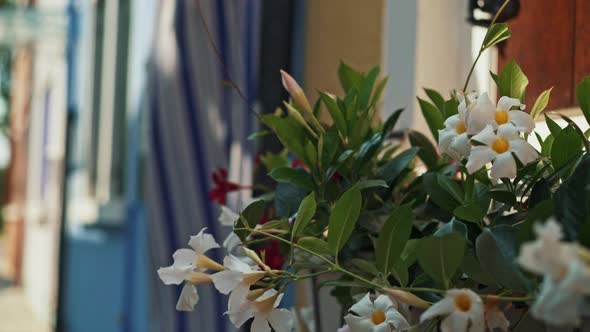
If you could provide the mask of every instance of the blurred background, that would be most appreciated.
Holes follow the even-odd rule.
[[[262,178],[255,166],[257,152],[280,151],[279,143],[268,136],[258,140],[246,139],[260,127],[249,108],[271,113],[287,96],[281,85],[279,69],[290,71],[313,100],[319,90],[339,93],[336,71],[341,60],[364,72],[378,64],[390,78],[381,106],[382,118],[401,107],[407,107],[399,128],[414,128],[429,134],[415,101],[426,86],[445,93],[461,88],[492,16],[503,1],[479,0],[368,0],[255,0],[0,0],[0,279],[0,332],[61,332],[230,331],[222,298],[201,286],[201,301],[193,314],[174,311],[180,288],[162,286],[155,269],[171,264],[171,254],[204,226],[222,242],[229,230],[218,223],[219,207],[209,201],[209,192],[215,186],[210,175],[220,167],[227,169],[230,181],[248,186]],[[575,84],[590,72],[590,2],[585,0],[513,0],[500,19],[510,22],[514,37],[481,59],[470,88],[496,94],[488,70],[496,71],[514,57],[531,80],[526,98],[529,109],[540,92],[554,85],[549,107],[576,117]],[[322,290],[321,302],[323,331],[334,331],[340,324],[338,310]],[[234,210],[242,209],[253,193],[244,190],[228,194],[226,204]],[[290,301],[303,308],[310,302],[302,290]],[[226,82],[230,80],[242,90],[243,99]],[[213,255],[220,261],[222,251]]]

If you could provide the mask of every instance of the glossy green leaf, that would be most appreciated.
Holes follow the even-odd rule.
[[[390,272],[397,260],[399,260],[402,252],[409,237],[412,227],[413,217],[411,204],[407,204],[399,207],[394,210],[386,221],[378,237],[375,250],[376,258],[376,267],[386,275]]]
[[[314,190],[315,186],[311,177],[308,172],[301,168],[280,167],[272,170],[269,174],[269,176],[278,182],[284,182],[292,184],[309,190]]]
[[[412,148],[407,150],[406,150],[396,156],[391,160],[377,170],[378,176],[385,180],[389,185],[407,168],[410,163],[417,155],[419,151],[419,148]]]
[[[445,190],[438,181],[439,177],[444,176],[433,172],[430,172],[423,175],[423,181],[424,189],[428,194],[430,198],[435,204],[444,209],[452,213],[456,208],[462,204],[462,199],[460,202],[456,199]]]
[[[560,169],[568,164],[572,160],[581,154],[583,143],[580,137],[574,128],[570,126],[568,126],[557,134],[553,143],[551,151],[551,157],[553,165],[556,170]]]
[[[305,197],[301,203],[296,216],[291,234],[291,241],[304,229],[311,221],[316,211],[316,207],[317,203],[315,197],[315,192],[313,192]]]
[[[551,90],[552,92],[553,87],[551,88],[546,90],[541,93],[536,100],[531,110],[530,114],[533,119],[536,119],[541,112],[547,107],[549,101]]]
[[[349,66],[342,62],[341,62],[338,69],[338,76],[342,87],[344,91],[348,93],[348,91],[354,88],[359,88],[362,78],[360,74]]]
[[[323,92],[320,92],[320,97],[322,101],[326,106],[334,122],[334,124],[343,135],[347,135],[348,131],[347,128],[347,124],[343,112],[340,108],[335,100],[330,96]]]
[[[476,247],[477,257],[480,262],[485,262],[482,266],[483,270],[488,274],[499,284],[513,291],[528,291],[530,287],[529,283],[517,265],[516,258],[518,254],[517,249],[517,233],[514,227],[506,225],[501,225],[485,228],[476,240]]]
[[[481,210],[475,203],[470,203],[458,207],[452,212],[456,217],[462,220],[477,223],[482,220],[486,213]]]
[[[329,248],[328,243],[318,238],[314,237],[305,237],[298,239],[297,244],[298,245],[309,250],[313,252],[324,256],[333,254]]]
[[[401,108],[402,109],[398,109],[391,114],[386,121],[383,126],[382,131],[383,137],[386,138],[389,133],[395,126],[400,116],[405,109]]]
[[[576,238],[580,225],[590,221],[590,154],[586,153],[570,177],[565,180],[556,192],[554,197],[555,201],[555,214],[557,219],[562,223],[565,235],[571,240]]]
[[[442,286],[449,289],[450,283],[450,279],[458,269],[462,262],[465,250],[465,241],[462,234],[454,233],[442,236],[436,236],[424,238],[420,240],[420,244],[418,248],[418,261],[423,270],[434,280]]]
[[[443,97],[436,91],[432,89],[424,88],[424,90],[426,94],[432,102],[439,110],[441,112],[443,112],[444,108],[445,101]]]
[[[549,130],[554,137],[558,135],[562,130],[562,128],[553,120],[548,116],[545,116],[545,120]]]
[[[581,109],[587,122],[590,124],[590,76],[586,76],[580,83],[577,87],[576,92],[577,99]]]
[[[366,189],[374,188],[376,187],[387,188],[389,187],[387,183],[383,180],[379,179],[369,179],[367,180],[361,180],[359,183],[359,189],[363,190]]]
[[[420,148],[418,155],[419,157],[429,169],[435,169],[438,164],[440,156],[439,156],[435,147],[430,140],[426,136],[421,133],[417,131],[411,130],[408,135],[409,137],[410,143],[412,146]]]
[[[259,200],[253,202],[244,209],[240,214],[240,219],[238,219],[235,225],[235,228],[245,228],[247,225],[247,228],[254,228],[259,222],[264,213],[265,207],[265,203],[263,200]],[[246,230],[237,230],[233,232],[243,241],[245,241],[246,237],[251,233]]]
[[[328,247],[329,246],[331,252],[335,255],[340,251],[349,238],[353,231],[360,213],[362,198],[358,185],[355,185],[341,196],[335,204],[330,215],[329,220]]]
[[[503,69],[501,73],[497,76],[498,96],[506,96],[524,101],[525,91],[527,86],[529,82],[527,77],[524,74],[521,69],[515,61],[511,60]]]
[[[484,50],[495,45],[502,41],[506,40],[510,37],[511,33],[506,23],[496,23],[490,27],[487,32],[482,45]]]
[[[374,276],[378,276],[379,272],[374,263],[363,259],[357,258],[353,258],[350,262],[361,271],[367,272]]]
[[[379,65],[370,70],[365,79],[364,79],[360,88],[359,97],[359,107],[364,110],[369,106],[370,97],[373,90],[376,79],[379,74],[380,70]]]
[[[435,141],[438,141],[438,130],[443,129],[444,127],[444,119],[442,113],[432,104],[427,101],[420,98],[417,98],[423,115],[433,136],[435,139]]]

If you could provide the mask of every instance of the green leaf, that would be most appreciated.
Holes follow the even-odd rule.
[[[359,96],[359,107],[364,110],[369,106],[369,100],[377,77],[380,71],[379,65],[370,70],[367,76],[364,80],[360,89]]]
[[[361,271],[367,272],[374,276],[378,276],[379,272],[374,263],[368,261],[363,259],[357,258],[353,258],[350,262]]]
[[[381,146],[382,138],[382,133],[375,133],[371,138],[363,143],[360,147],[356,156],[354,164],[354,169],[359,170],[364,164],[372,159],[378,151]]]
[[[506,96],[524,101],[525,91],[527,86],[529,82],[527,77],[524,74],[521,69],[515,61],[511,60],[503,69],[501,73],[497,76],[498,96]]]
[[[278,182],[283,182],[290,183],[297,186],[310,190],[314,190],[315,188],[313,181],[308,172],[301,168],[280,167],[272,170],[269,174],[269,176]]]
[[[246,227],[245,223],[247,223],[248,228],[254,228],[259,222],[264,213],[265,207],[265,203],[262,199],[257,201],[253,202],[243,210],[240,214],[240,218],[236,223],[235,228],[242,228]],[[246,230],[236,230],[235,233],[242,241],[245,241],[246,237],[251,233]]]
[[[388,81],[388,77],[386,77],[380,81],[374,91],[369,107],[374,107],[379,101],[386,85]]]
[[[539,95],[534,104],[531,110],[530,114],[533,119],[536,119],[541,112],[547,107],[549,101],[551,90],[552,92],[553,87],[549,89],[544,91]]]
[[[571,240],[576,238],[581,224],[590,221],[590,154],[586,153],[579,164],[576,168],[571,176],[565,180],[556,192],[554,197],[555,201],[555,214],[557,218],[562,225],[567,238]]]
[[[269,151],[262,155],[261,155],[260,159],[262,163],[269,172],[276,168],[281,167],[287,167],[289,164],[287,157],[288,150],[284,149],[280,152],[275,154]]]
[[[456,217],[462,220],[477,223],[482,220],[485,216],[487,211],[483,212],[477,204],[473,203],[469,203],[462,206],[457,207],[453,212]]]
[[[590,124],[590,76],[587,76],[581,81],[576,90],[577,99],[581,109],[587,122]]]
[[[457,233],[461,234],[467,239],[468,230],[466,225],[460,221],[454,218],[453,219],[437,230],[433,235],[436,236],[442,236],[453,233]]]
[[[439,156],[435,147],[427,137],[421,133],[417,131],[411,130],[409,133],[409,139],[412,146],[420,148],[418,155],[420,158],[429,169],[435,169],[438,164],[440,156]]]
[[[260,116],[261,121],[273,131],[285,148],[292,152],[298,157],[303,160],[305,159],[305,155],[303,142],[306,136],[304,128],[295,121],[285,118],[280,118],[279,116],[272,114],[269,114]]]
[[[499,202],[506,204],[511,205],[515,204],[516,200],[516,197],[512,192],[504,190],[492,190],[489,192],[491,198]]]
[[[359,189],[363,190],[364,189],[368,189],[378,187],[387,188],[389,187],[387,183],[383,180],[379,179],[369,179],[367,180],[361,180],[359,183]]]
[[[400,259],[395,262],[390,272],[402,287],[405,287],[408,283],[409,277],[408,268],[403,260]]]
[[[424,90],[427,95],[432,102],[439,110],[442,113],[444,109],[445,101],[443,97],[436,91],[432,89],[424,88]]]
[[[321,164],[322,170],[330,166],[335,157],[340,145],[340,140],[337,129],[334,127],[328,129],[326,133],[323,137],[324,142],[323,143],[322,151],[321,156]]]
[[[476,240],[476,247],[477,257],[480,262],[485,262],[482,267],[497,283],[511,290],[524,292],[528,291],[530,287],[529,283],[520,270],[516,261],[517,253],[517,233],[514,227],[506,225],[501,225],[485,228]]]
[[[388,118],[384,124],[382,130],[383,137],[386,138],[389,133],[395,126],[401,114],[405,109],[404,108],[400,108],[393,112]]]
[[[456,200],[461,203],[463,203],[464,199],[464,195],[463,191],[459,185],[453,180],[449,177],[439,173],[437,175],[437,180],[440,186],[449,194]]]
[[[453,233],[443,236],[434,236],[421,239],[418,249],[418,261],[423,270],[435,281],[446,288],[450,287],[450,279],[458,269],[462,262],[465,250],[465,244],[464,235],[457,233]]]
[[[510,37],[511,33],[506,23],[496,23],[490,27],[487,32],[482,45],[484,50],[497,44],[502,41],[507,39]]]
[[[357,184],[340,196],[332,210],[329,220],[328,245],[331,252],[335,255],[340,251],[349,238],[353,231],[356,223],[359,216],[362,202],[362,195]]]
[[[441,185],[438,180],[442,175],[432,172],[430,172],[423,175],[423,181],[424,189],[428,194],[430,198],[435,204],[444,209],[452,213],[456,208],[462,204],[462,198],[460,202],[447,192]]]
[[[556,170],[560,169],[582,153],[582,149],[583,143],[580,137],[576,131],[572,126],[568,126],[555,136],[551,151],[551,157],[553,165]]]
[[[376,267],[386,275],[391,271],[396,261],[398,261],[407,241],[408,241],[412,227],[413,218],[411,204],[407,204],[399,207],[394,210],[386,221],[378,237],[375,250],[376,258]]]
[[[378,176],[385,180],[389,185],[407,168],[410,163],[416,156],[418,154],[419,148],[412,148],[407,150],[406,150],[396,156],[391,160],[377,170]]]
[[[518,227],[518,243],[519,245],[525,242],[532,241],[537,237],[534,233],[534,225],[539,222],[544,222],[548,219],[554,215],[555,207],[553,200],[546,200],[539,203],[529,210],[524,222],[521,223]]]
[[[562,130],[562,128],[553,120],[548,116],[545,116],[545,120],[549,130],[554,137],[558,135]]]
[[[290,218],[298,209],[303,198],[308,194],[310,190],[305,189],[286,182],[279,182],[276,187],[274,200],[274,204],[277,214],[281,218]]]
[[[438,130],[444,128],[444,121],[442,113],[432,104],[420,98],[417,98],[423,115],[435,140],[438,141]]]
[[[255,139],[263,137],[269,135],[267,134],[271,134],[271,132],[267,130],[261,130],[263,131],[255,132],[251,134],[247,137],[247,140],[255,140]]]
[[[297,244],[298,245],[311,251],[317,254],[324,255],[324,256],[328,255],[332,255],[332,251],[329,248],[328,243],[318,238],[314,237],[305,237],[298,239]]]
[[[305,145],[305,151],[307,159],[309,162],[313,170],[314,166],[317,165],[318,159],[318,155],[316,149],[316,145],[314,145],[311,141],[307,141]]]
[[[485,285],[492,286],[497,286],[497,284],[491,276],[490,276],[484,271],[480,262],[477,258],[474,249],[467,249],[464,259],[461,265],[461,270],[468,276],[477,282]]]
[[[311,221],[316,211],[316,205],[315,192],[313,192],[305,197],[301,203],[298,210],[291,234],[291,241],[296,238],[296,237]]]
[[[348,93],[350,89],[359,87],[362,80],[361,75],[349,66],[341,62],[338,71],[338,76],[342,87],[345,92]]]
[[[322,101],[326,106],[333,120],[335,125],[342,134],[346,136],[348,132],[345,117],[342,111],[335,100],[330,96],[323,92],[320,92],[320,97]]]
[[[443,110],[444,119],[446,120],[447,119],[451,116],[458,114],[458,109],[459,103],[456,99],[451,99],[446,101],[445,102]]]

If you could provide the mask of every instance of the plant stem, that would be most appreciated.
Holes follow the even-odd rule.
[[[466,80],[462,91],[465,93],[467,89],[469,82],[474,71],[475,67],[479,60],[484,50],[484,43],[486,38],[484,37],[477,56],[471,67]],[[491,28],[496,22],[500,14],[505,8],[510,1],[511,0],[506,0],[496,13],[493,18],[488,27],[486,34],[486,37],[489,32]],[[467,101],[467,96],[465,96]]]

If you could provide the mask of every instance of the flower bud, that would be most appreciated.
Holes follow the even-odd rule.
[[[388,295],[397,301],[403,303],[408,304],[417,308],[425,309],[430,307],[430,304],[413,294],[409,292],[399,289],[384,288],[381,291]]]

